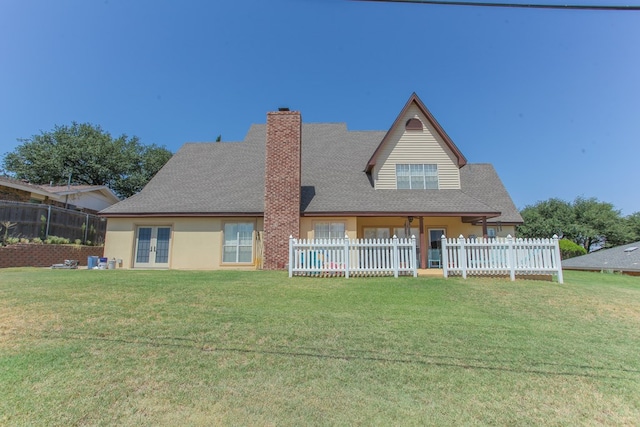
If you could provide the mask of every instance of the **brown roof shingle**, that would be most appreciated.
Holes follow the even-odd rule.
[[[522,222],[521,218],[511,199],[492,166],[487,164],[468,164],[461,168],[462,190],[375,190],[369,176],[363,169],[364,162],[371,157],[385,135],[385,131],[348,131],[345,123],[302,124],[302,190],[301,210],[304,215],[324,215],[335,213],[367,215],[404,215],[408,214],[437,215],[492,216],[503,222]],[[260,124],[251,127],[243,142],[211,143],[187,143],[180,149],[139,194],[102,211],[106,216],[119,215],[261,215],[264,207],[264,182],[266,125]]]

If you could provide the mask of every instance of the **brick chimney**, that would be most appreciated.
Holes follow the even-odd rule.
[[[283,269],[288,262],[289,246],[289,235],[299,238],[301,183],[301,113],[282,108],[277,112],[268,112],[267,117],[264,220],[264,270],[270,270]]]

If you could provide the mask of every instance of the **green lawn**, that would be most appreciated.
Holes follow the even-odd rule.
[[[384,425],[637,425],[640,419],[640,278],[609,274],[565,272],[565,284],[522,280],[438,278],[356,278],[350,279],[288,278],[284,272],[95,271],[86,270],[0,269],[0,425],[8,425]]]

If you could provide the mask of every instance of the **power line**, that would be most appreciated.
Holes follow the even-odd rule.
[[[640,11],[640,6],[618,5],[579,5],[561,4],[557,5],[551,4],[521,3],[507,3],[485,2],[463,1],[429,0],[352,0],[355,1],[382,2],[399,3],[414,3],[421,4],[442,5],[465,6],[488,7],[519,8],[546,9],[584,10],[615,11]]]

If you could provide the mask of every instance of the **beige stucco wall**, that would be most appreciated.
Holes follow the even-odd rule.
[[[169,269],[184,269],[207,270],[230,268],[251,268],[252,265],[241,264],[225,265],[222,262],[223,227],[225,222],[254,222],[254,230],[263,231],[263,218],[185,218],[178,217],[174,218],[108,218],[104,256],[108,258],[122,259],[122,268],[134,268],[135,239],[137,227],[142,226],[171,226],[171,233],[169,263]]]
[[[136,230],[140,226],[170,226],[171,230],[169,269],[213,270],[222,269],[255,268],[251,264],[222,264],[223,227],[225,222],[253,222],[256,233],[263,230],[263,218],[176,218],[108,218],[104,256],[110,259],[122,259],[122,265],[117,268],[133,268]],[[363,238],[365,227],[389,227],[393,233],[393,227],[404,227],[406,217],[303,217],[300,222],[301,238],[313,238],[314,225],[318,222],[344,222],[349,238]],[[464,223],[458,217],[424,217],[424,234],[431,228],[445,229],[446,237],[457,237],[461,234],[467,237],[471,235],[482,236],[482,227]],[[514,226],[503,226],[496,231],[498,236],[505,237],[509,234],[514,235]],[[419,227],[419,219],[415,218],[410,226]]]
[[[396,164],[438,164],[439,189],[460,189],[460,177],[455,156],[416,105],[412,105],[404,116],[400,119],[398,127],[389,135],[389,139],[379,154],[373,171],[373,175],[376,189],[396,189]],[[423,131],[405,131],[405,122],[414,117],[419,119],[424,125]]]

